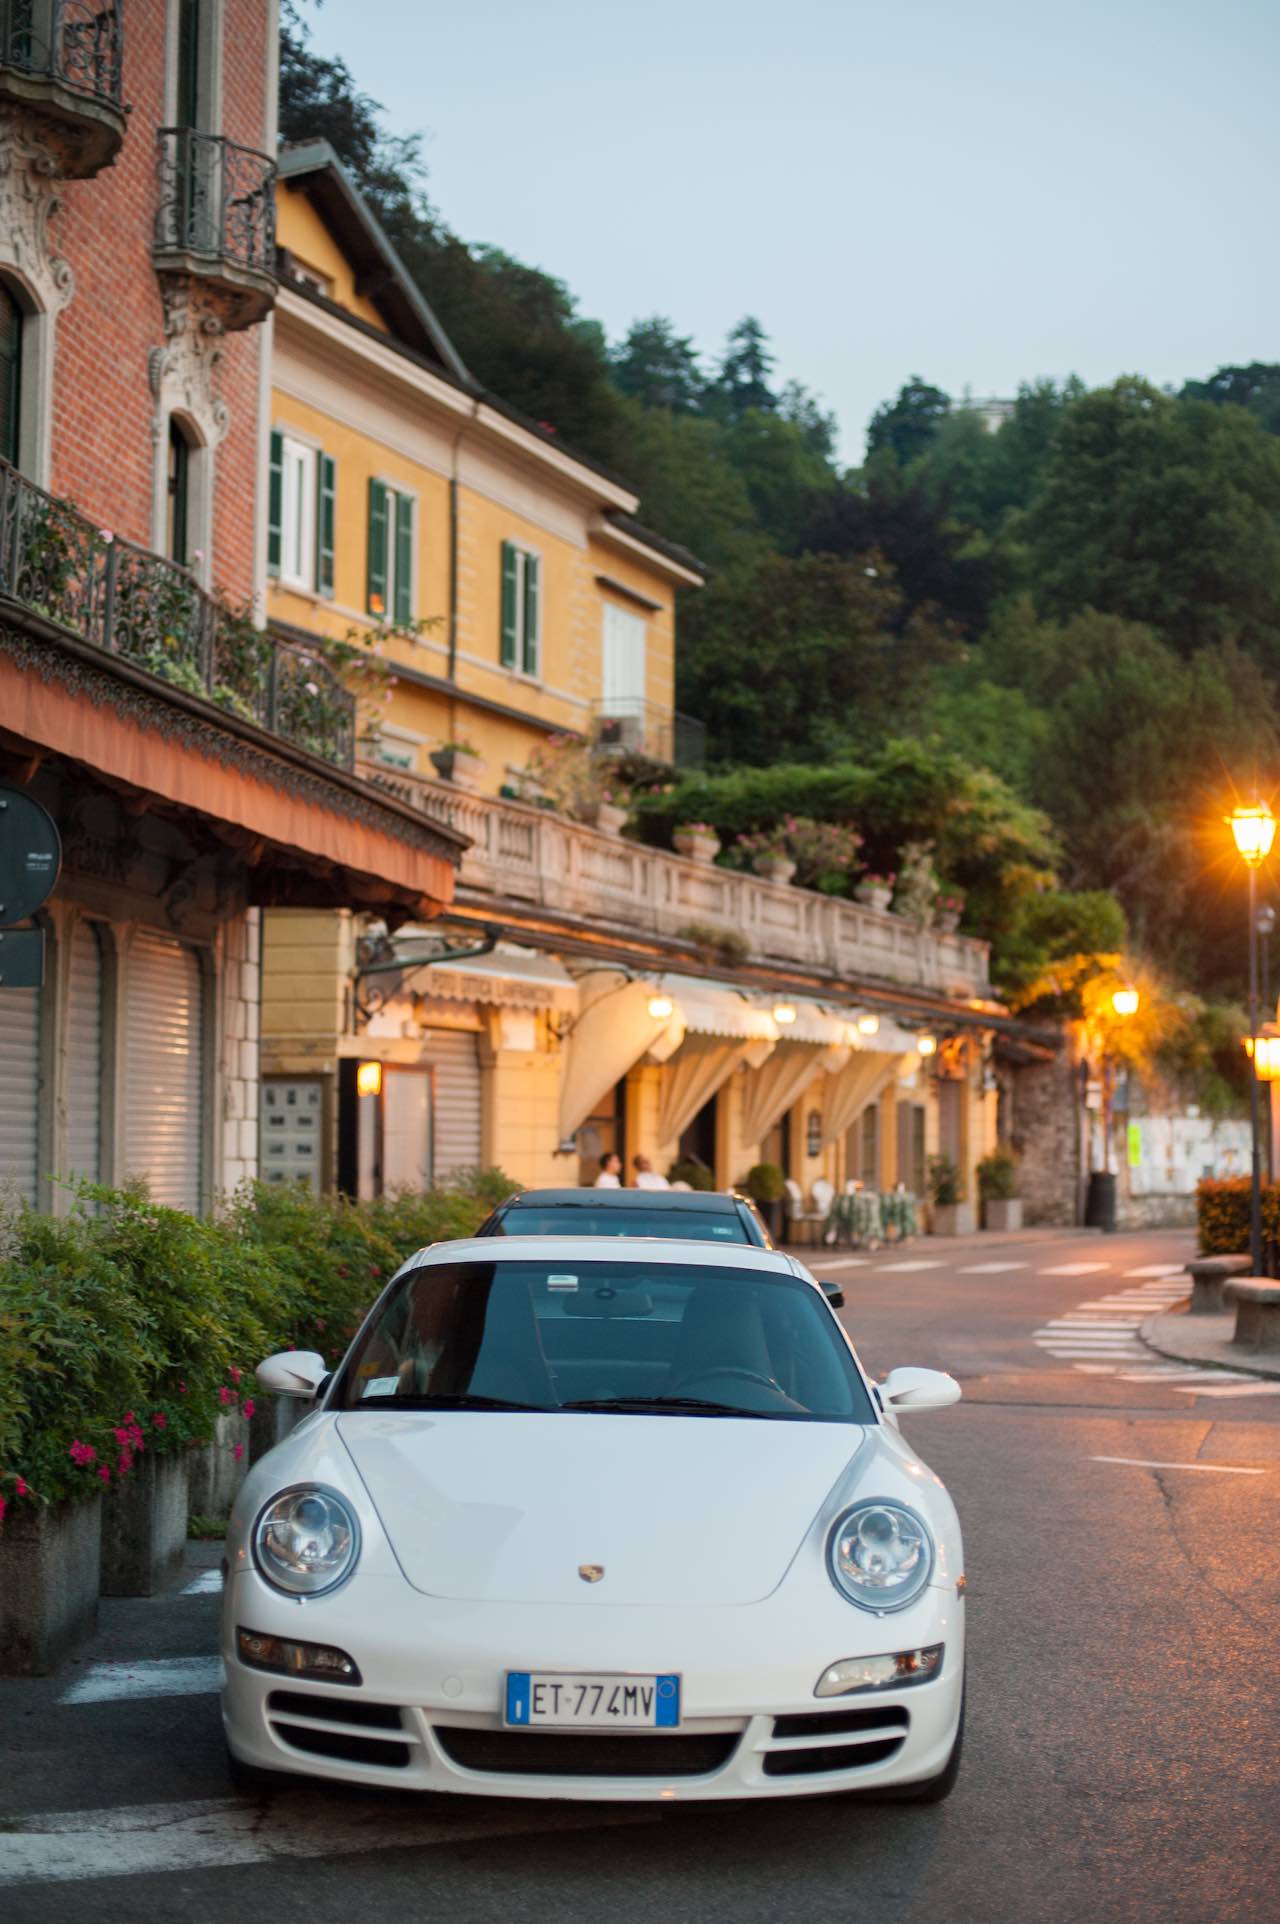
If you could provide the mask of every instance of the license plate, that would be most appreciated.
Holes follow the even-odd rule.
[[[572,1673],[507,1672],[505,1722],[508,1727],[536,1727],[636,1729],[677,1727],[680,1721],[680,1677],[676,1674],[645,1675]]]

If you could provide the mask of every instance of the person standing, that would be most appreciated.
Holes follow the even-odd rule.
[[[601,1158],[600,1169],[593,1186],[604,1188],[621,1187],[622,1160],[617,1151],[609,1151]]]

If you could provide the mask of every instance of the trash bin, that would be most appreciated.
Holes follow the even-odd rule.
[[[1117,1179],[1114,1173],[1094,1170],[1090,1173],[1087,1190],[1083,1225],[1107,1232],[1114,1232],[1116,1227],[1116,1189]]]

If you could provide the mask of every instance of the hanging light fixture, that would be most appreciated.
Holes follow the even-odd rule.
[[[655,1020],[665,1020],[671,1017],[674,1011],[674,1003],[671,997],[665,994],[657,993],[650,997],[648,1003],[648,1015]]]
[[[877,1014],[868,1012],[858,1016],[856,1026],[858,1031],[861,1035],[870,1036],[878,1033],[880,1026],[880,1019]]]
[[[779,1001],[774,1004],[772,1012],[774,1021],[783,1027],[794,1024],[797,1019],[797,1010],[795,1004],[787,1001]]]
[[[917,1035],[916,1040],[916,1051],[922,1057],[928,1057],[934,1055],[937,1050],[937,1038],[931,1033],[925,1032]]]

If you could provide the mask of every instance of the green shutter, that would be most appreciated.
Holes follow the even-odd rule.
[[[523,667],[526,674],[536,676],[538,672],[539,657],[540,591],[540,561],[536,555],[525,553]]]
[[[518,588],[518,556],[516,547],[511,542],[503,542],[502,547],[501,606],[501,641],[500,662],[503,667],[514,668],[517,664],[517,610]]]
[[[332,596],[334,591],[336,497],[336,464],[334,458],[322,453],[318,456],[317,548],[316,586],[319,593]]]
[[[387,615],[388,535],[388,506],[389,490],[382,482],[372,479],[369,483],[368,514],[367,605],[368,613],[383,617]]]
[[[279,431],[272,430],[270,437],[269,478],[268,540],[267,561],[268,572],[278,576],[281,568],[282,543],[283,487],[283,437]]]
[[[395,543],[394,612],[397,623],[407,623],[412,620],[413,604],[414,524],[414,497],[399,492],[395,496]]]

